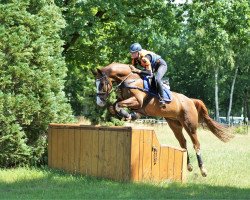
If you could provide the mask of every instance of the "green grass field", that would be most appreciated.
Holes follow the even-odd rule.
[[[194,168],[193,172],[188,173],[187,183],[162,182],[157,184],[153,183],[128,183],[116,182],[77,175],[71,175],[59,171],[46,168],[28,168],[6,169],[0,169],[0,199],[182,199],[186,198],[191,199],[250,199],[250,134],[240,135],[236,135],[234,139],[228,143],[223,143],[214,136],[211,132],[199,129],[199,135],[202,151],[203,160],[208,171],[208,177],[205,178],[201,176],[198,168],[195,154],[190,140],[187,134],[185,134],[187,140],[192,163]],[[179,146],[177,141],[167,126],[152,127],[156,130],[158,137],[161,142],[173,146]]]

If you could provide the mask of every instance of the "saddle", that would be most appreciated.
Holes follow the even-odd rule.
[[[155,80],[154,77],[152,79],[146,76],[144,76],[143,79],[144,91],[145,91],[151,95],[156,97],[159,98],[160,98],[158,94],[158,93]],[[163,100],[167,103],[172,101],[172,96],[169,85],[168,81],[162,81],[163,89],[164,93],[163,91]]]

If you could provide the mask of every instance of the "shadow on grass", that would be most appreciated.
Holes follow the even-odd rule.
[[[41,169],[43,175],[38,178],[30,179],[21,178],[17,181],[12,183],[7,183],[0,180],[0,199],[250,199],[250,189],[245,189],[222,186],[211,186],[203,184],[195,184],[167,183],[163,184],[137,183],[127,183],[115,182],[107,180],[99,179],[77,175],[72,175],[66,174],[60,171],[47,169]]]

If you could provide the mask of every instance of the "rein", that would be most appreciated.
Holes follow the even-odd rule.
[[[106,92],[99,92],[95,94],[100,95],[106,95],[104,94],[109,95],[112,91],[116,91],[129,77],[130,76],[134,73],[130,72],[117,86],[113,87],[112,86],[109,80],[107,75],[105,74],[100,78],[95,80],[102,80],[104,78],[106,79],[105,82],[108,89],[108,86],[112,87],[111,88],[111,90]]]
[[[120,82],[116,87],[115,85],[115,90],[117,90],[128,78],[128,77],[133,74],[132,71],[128,74],[128,76],[126,76],[124,80]]]

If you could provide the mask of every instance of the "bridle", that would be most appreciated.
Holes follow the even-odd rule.
[[[130,72],[117,86],[113,87],[112,88],[112,84],[108,77],[104,72],[103,75],[101,78],[95,80],[98,81],[102,81],[100,80],[105,79],[105,82],[106,88],[110,88],[110,90],[106,89],[108,90],[105,92],[97,92],[96,95],[99,96],[105,96],[107,97],[113,90],[117,90],[128,78],[128,77],[134,73]]]
[[[106,74],[102,74],[104,75],[100,78],[95,80],[97,81],[95,82],[100,81],[100,83],[102,79],[105,79],[105,82],[104,80],[107,90],[106,92],[97,92],[96,95],[98,96],[107,95],[108,96],[112,91],[112,86],[111,82]],[[107,89],[110,88],[110,91]]]

